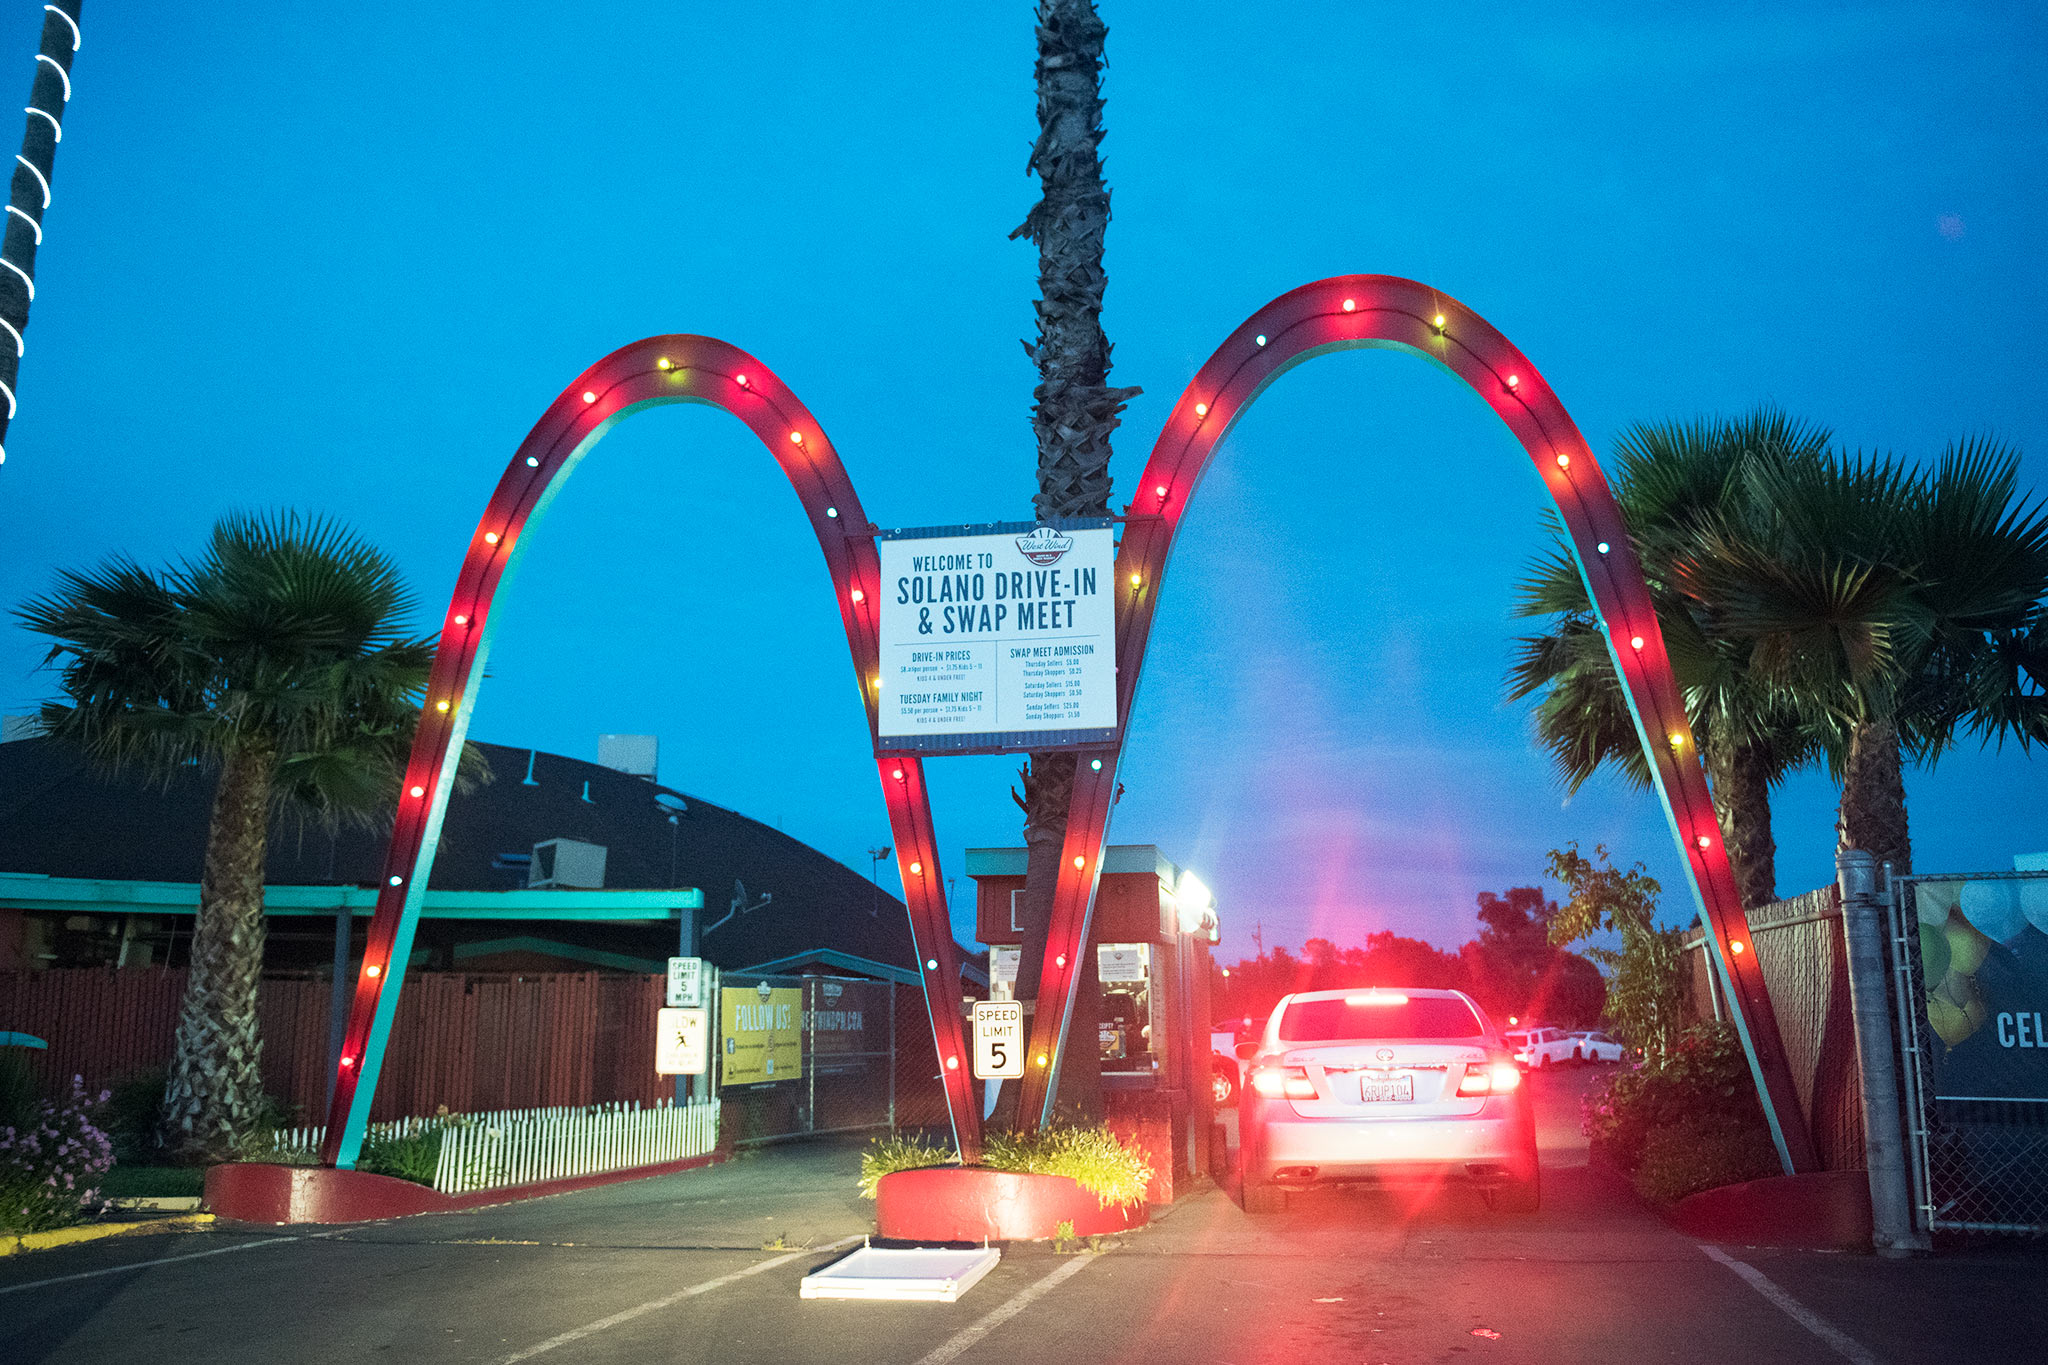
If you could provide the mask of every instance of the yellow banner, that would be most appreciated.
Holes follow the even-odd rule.
[[[801,1075],[801,1048],[803,1004],[801,988],[772,988],[764,994],[757,989],[729,986],[721,990],[722,1054],[721,1085],[730,1086],[799,1079]]]

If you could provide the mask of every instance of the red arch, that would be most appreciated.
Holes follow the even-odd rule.
[[[872,531],[838,455],[810,411],[757,359],[723,342],[700,336],[670,335],[634,342],[594,364],[551,404],[510,461],[469,544],[444,623],[401,793],[363,966],[359,972],[321,1155],[327,1164],[353,1164],[364,1130],[452,781],[493,628],[493,606],[529,530],[580,460],[614,423],[643,408],[690,401],[731,411],[761,440],[787,476],[818,538],[839,606],[872,738],[876,717],[878,566]],[[921,764],[916,758],[878,760],[957,1141],[971,1157],[979,1151],[979,1111],[973,1102],[957,998],[960,964],[948,917]]]
[[[1520,441],[1558,510],[1601,619],[1702,913],[1782,1160],[1789,1171],[1814,1169],[1815,1155],[1756,958],[1705,778],[1643,576],[1618,508],[1594,456],[1557,397],[1526,357],[1472,309],[1418,282],[1389,276],[1353,275],[1319,281],[1287,293],[1258,310],[1221,345],[1185,390],[1158,438],[1132,503],[1118,558],[1118,661],[1120,735],[1130,715],[1155,608],[1180,522],[1218,443],[1265,387],[1294,365],[1329,351],[1371,346],[1403,350],[1441,365],[1473,388]],[[1064,1002],[1035,1016],[1031,1055],[1057,1057],[1071,1014],[1080,944],[1085,943],[1122,742],[1114,749],[1082,757],[1055,898],[1039,998]],[[1022,1113],[1042,1113],[1055,1067],[1027,1072]]]

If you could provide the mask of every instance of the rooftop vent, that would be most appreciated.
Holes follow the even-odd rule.
[[[572,839],[558,838],[534,844],[527,885],[535,889],[554,888],[603,889],[607,851],[607,847]]]
[[[658,737],[653,735],[629,734],[600,734],[598,742],[598,764],[628,774],[653,780],[656,776],[658,764]]]

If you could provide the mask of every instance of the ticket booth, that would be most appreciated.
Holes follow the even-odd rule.
[[[1140,1128],[1162,1174],[1158,1203],[1171,1199],[1173,1177],[1207,1172],[1213,1107],[1210,1050],[1210,948],[1219,935],[1214,899],[1198,878],[1175,864],[1154,845],[1116,845],[1105,849],[1092,929],[1101,989],[1098,1038],[1106,1106],[1113,1126]],[[965,866],[976,884],[977,938],[990,949],[991,997],[1010,998],[1016,978],[1022,937],[1017,907],[1025,885],[1026,849],[967,849]]]

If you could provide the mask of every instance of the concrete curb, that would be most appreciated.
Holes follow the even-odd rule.
[[[117,1237],[167,1231],[186,1230],[207,1226],[214,1222],[214,1214],[198,1213],[142,1221],[85,1225],[42,1232],[0,1236],[0,1257]]]

